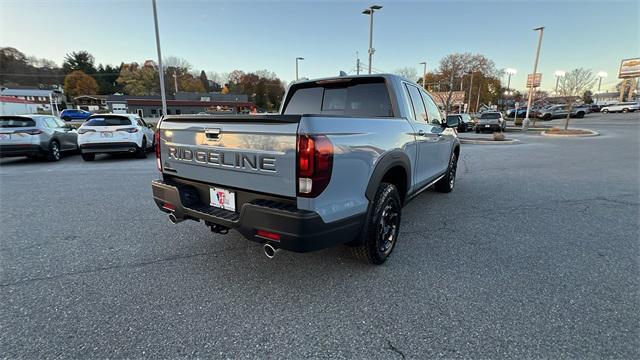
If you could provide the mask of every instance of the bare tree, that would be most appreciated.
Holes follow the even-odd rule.
[[[394,71],[394,73],[412,81],[416,81],[418,78],[417,70],[415,68],[409,67],[404,67],[398,69]]]
[[[576,98],[582,96],[586,90],[592,88],[596,81],[596,77],[590,69],[578,68],[565,74],[565,76],[561,78],[559,85],[559,94],[568,102],[569,108],[565,123],[564,130],[568,129],[570,118]]]

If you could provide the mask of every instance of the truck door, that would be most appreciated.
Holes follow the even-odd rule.
[[[436,135],[435,141],[437,149],[437,159],[434,170],[437,176],[445,172],[447,168],[451,154],[455,133],[452,129],[443,128],[442,124],[443,120],[440,111],[430,95],[423,91],[421,91],[428,115],[430,124],[433,125],[431,129]]]
[[[437,148],[438,134],[428,120],[427,110],[420,94],[420,90],[417,87],[410,84],[405,84],[409,97],[413,111],[413,120],[412,124],[415,131],[415,135],[417,147],[417,157],[414,180],[416,184],[416,188],[420,188],[430,182],[438,175],[436,170],[438,166],[437,162],[438,158],[438,146]]]

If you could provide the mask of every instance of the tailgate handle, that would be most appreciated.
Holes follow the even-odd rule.
[[[219,138],[220,134],[220,129],[218,128],[214,128],[210,129],[206,129],[204,130],[205,134],[205,137],[207,141],[217,141],[221,138]]]

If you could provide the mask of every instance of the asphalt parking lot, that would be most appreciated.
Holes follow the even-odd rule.
[[[73,358],[208,357],[243,358],[524,358],[640,358],[640,248],[639,244],[640,114],[590,114],[585,119],[572,119],[573,126],[594,129],[602,136],[587,138],[546,138],[530,133],[513,133],[522,143],[513,146],[463,145],[457,187],[450,195],[427,191],[404,207],[400,240],[390,260],[377,268],[356,261],[345,246],[307,254],[281,253],[272,260],[265,258],[260,245],[243,240],[238,234],[214,235],[203,225],[191,221],[172,226],[151,200],[150,181],[157,176],[152,155],[147,160],[105,157],[88,164],[75,155],[54,164],[23,159],[0,160],[0,305],[0,358],[69,357]]]

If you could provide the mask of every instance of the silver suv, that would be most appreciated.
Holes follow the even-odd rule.
[[[77,140],[77,131],[56,117],[48,115],[22,115],[20,116],[0,116],[0,157],[16,157],[20,156],[35,157],[45,156],[50,161],[56,161],[60,160],[62,151],[74,151],[78,149]]]
[[[603,107],[602,107],[600,111],[604,113],[615,112],[624,112],[622,113],[632,112],[636,111],[640,109],[640,103],[636,102],[622,102],[624,103],[619,103],[607,105]]]

